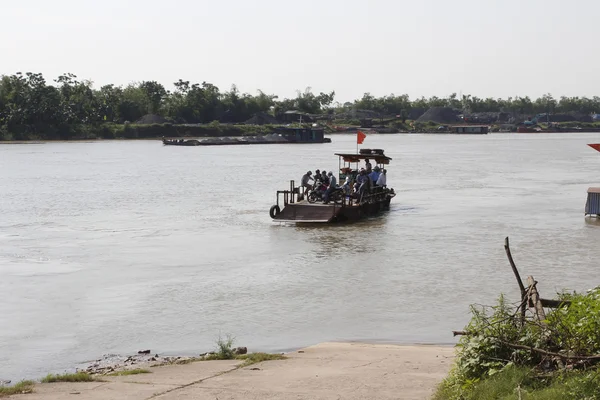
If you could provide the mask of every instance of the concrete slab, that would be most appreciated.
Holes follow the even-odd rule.
[[[139,384],[119,382],[101,382],[99,383],[63,383],[41,384],[35,386],[34,393],[23,395],[10,396],[10,400],[63,400],[67,399],[80,400],[131,400],[148,399],[156,395],[167,392],[178,387],[174,385]]]
[[[35,386],[35,393],[10,397],[16,400],[53,400],[66,399],[89,400],[133,400],[216,399],[223,400],[296,399],[317,400],[342,399],[353,400],[376,399],[428,399],[449,370],[454,356],[454,347],[377,345],[358,343],[324,343],[289,354],[287,360],[269,361],[238,369],[239,361],[212,361],[150,368],[154,373],[107,378],[107,382],[39,384]]]
[[[443,379],[449,370],[454,352],[453,347],[373,345],[354,343],[323,343],[303,350],[303,353],[293,353],[288,360],[266,362],[241,369],[157,397],[158,400],[187,399],[228,399],[232,400],[251,399],[403,399],[426,399],[431,397],[437,384]]]
[[[159,366],[160,367],[146,368],[152,373],[114,377],[102,377],[112,382],[149,383],[164,385],[174,385],[181,386],[202,380],[224,373],[231,371],[237,367],[243,361],[229,360],[217,361],[199,361],[181,365]]]

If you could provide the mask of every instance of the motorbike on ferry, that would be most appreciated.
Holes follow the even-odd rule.
[[[321,181],[317,181],[314,186],[313,190],[308,193],[307,199],[310,204],[315,203],[318,201],[324,201],[325,195],[327,188]],[[337,187],[329,194],[329,201],[337,204],[341,204],[343,200],[344,192],[343,187]]]

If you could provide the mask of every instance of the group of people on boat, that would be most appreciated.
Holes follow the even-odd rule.
[[[311,190],[316,190],[324,192],[323,198],[324,204],[328,203],[330,194],[334,190],[338,187],[337,180],[332,171],[326,172],[324,169],[322,172],[318,169],[317,169],[313,178],[312,171],[309,171],[301,177],[301,187],[303,187],[306,193]],[[311,185],[310,181],[314,182]]]
[[[386,187],[387,173],[386,169],[382,169],[378,166],[372,167],[368,159],[364,161],[366,166],[358,171],[353,171],[348,168],[343,169],[346,179],[341,187],[346,195],[353,196],[351,195],[362,196],[365,192],[369,193],[375,187]],[[312,171],[308,171],[301,177],[301,187],[307,192],[313,190],[318,190],[324,192],[323,201],[326,205],[329,201],[329,197],[334,190],[338,188],[337,180],[332,171],[326,172],[325,170],[321,171],[317,169],[313,177]]]

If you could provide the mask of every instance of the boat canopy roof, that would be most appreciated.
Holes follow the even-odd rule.
[[[359,162],[366,159],[370,160],[374,160],[378,164],[388,164],[393,159],[382,154],[367,154],[345,153],[336,153],[334,154],[344,159],[345,162]]]

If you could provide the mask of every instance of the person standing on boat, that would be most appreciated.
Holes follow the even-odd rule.
[[[331,171],[327,174],[327,176],[329,181],[329,185],[324,195],[324,204],[327,204],[329,200],[329,197],[331,193],[337,186],[337,181],[335,177]]]
[[[380,173],[378,180],[377,178],[376,184],[377,186],[386,187],[386,169],[383,169],[381,175]]]
[[[365,177],[365,172],[364,168],[361,168],[355,180],[354,189],[355,187],[355,192],[358,192],[364,181]]]
[[[351,193],[351,178],[348,174],[348,176],[346,176],[345,181],[342,187],[346,195],[350,195]]]
[[[372,166],[369,160],[370,159],[365,159],[365,165],[366,173],[369,174],[372,172]]]
[[[301,187],[303,187],[305,193],[308,193],[309,190],[312,190],[313,186],[313,185],[308,182],[311,180],[315,181],[314,180],[312,177],[312,171],[308,171],[307,173],[302,176],[301,181]]]
[[[380,170],[378,166],[375,166],[373,170],[369,175],[369,179],[370,178],[373,185],[376,185],[377,182],[380,174],[379,170]]]
[[[357,178],[357,182],[359,185],[357,192],[358,192],[360,201],[362,201],[362,198],[365,193],[365,192],[369,193],[372,185],[369,176],[364,169],[361,169],[359,177]]]

